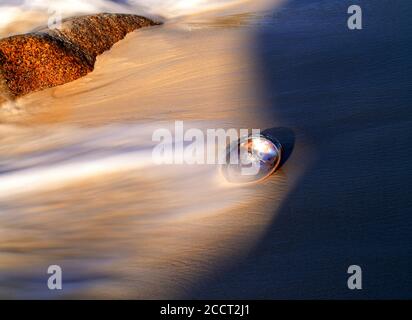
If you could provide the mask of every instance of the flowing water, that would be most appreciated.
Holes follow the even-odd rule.
[[[397,298],[412,297],[412,219],[410,214],[411,130],[411,1],[356,1],[363,9],[363,30],[349,30],[347,26],[349,0],[227,1],[212,0],[60,1],[20,1],[0,0],[0,37],[25,32],[45,25],[59,10],[63,17],[105,11],[143,14],[161,19],[165,24],[131,33],[98,58],[93,72],[71,83],[31,94],[12,102],[6,102],[0,109],[0,296],[10,298]],[[285,148],[283,164],[272,177],[256,184],[240,185],[226,183],[216,165],[155,165],[151,159],[152,133],[159,128],[174,128],[176,120],[183,121],[185,128],[260,128],[278,138]],[[48,265],[60,265],[63,270],[63,291],[49,291],[46,285]],[[364,277],[364,290],[347,289],[348,265],[361,265]]]
[[[185,128],[254,128],[265,129],[277,125],[266,120],[261,101],[252,49],[254,30],[260,23],[263,9],[273,7],[277,2],[218,1],[134,1],[126,4],[98,0],[87,2],[53,2],[54,9],[58,8],[64,16],[105,11],[154,15],[163,19],[164,25],[134,32],[98,58],[94,71],[85,77],[65,85],[34,93],[15,101],[5,103],[0,111],[0,296],[15,298],[86,297],[142,298],[175,298],[183,295],[196,283],[205,281],[221,268],[247,253],[271,221],[279,201],[291,184],[283,172],[258,185],[240,186],[226,183],[216,165],[156,165],[151,162],[152,134],[158,128],[173,128],[176,119],[184,121]],[[3,4],[0,34],[4,36],[28,31],[47,23],[48,1],[15,1]],[[47,267],[54,264],[61,265],[64,275],[64,289],[61,294],[47,290]]]

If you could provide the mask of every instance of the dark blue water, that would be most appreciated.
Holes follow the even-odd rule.
[[[218,270],[215,280],[196,285],[186,298],[412,298],[412,198],[410,194],[412,173],[412,104],[411,89],[412,55],[411,28],[412,1],[369,1],[293,0],[264,18],[256,36],[256,58],[259,73],[265,74],[261,86],[270,118],[295,134],[296,142],[307,144],[313,151],[315,160],[305,170],[303,176],[289,194],[265,236],[247,257],[225,269]],[[363,29],[352,31],[347,28],[347,8],[352,4],[359,4],[363,10]],[[363,273],[363,289],[352,291],[347,288],[347,267],[353,264],[361,266]],[[287,173],[288,162],[283,167]]]

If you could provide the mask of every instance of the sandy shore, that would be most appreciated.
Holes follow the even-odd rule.
[[[110,51],[98,57],[94,72],[72,83],[32,94],[2,108],[0,115],[0,177],[17,181],[26,175],[46,174],[70,165],[74,171],[88,165],[97,157],[123,154],[123,149],[144,150],[153,128],[171,125],[176,120],[184,120],[187,126],[270,129],[288,149],[282,167],[273,177],[260,184],[246,187],[229,186],[222,181],[214,167],[169,167],[122,170],[122,166],[112,166],[109,173],[74,181],[64,180],[51,186],[35,180],[36,190],[25,193],[11,192],[0,201],[0,296],[49,298],[57,295],[45,289],[43,278],[48,264],[60,264],[66,272],[67,290],[58,297],[161,298],[411,298],[412,238],[409,189],[411,120],[408,74],[412,71],[407,33],[410,5],[388,6],[384,3],[373,6],[364,3],[370,15],[364,31],[352,32],[346,28],[346,2],[310,0],[304,3],[292,0],[272,12],[176,20],[159,27],[132,33]],[[347,266],[361,264],[365,275],[364,291],[356,293],[347,289]],[[405,13],[393,20],[396,11]]]
[[[193,284],[211,279],[220,266],[233,263],[238,257],[247,253],[272,220],[280,200],[295,180],[281,170],[276,176],[264,183],[246,188],[225,184],[215,166],[134,168],[128,170],[126,163],[111,165],[104,174],[71,181],[73,174],[61,175],[68,170],[75,172],[90,164],[94,158],[106,155],[121,155],[123,149],[144,150],[155,128],[172,126],[175,120],[184,120],[186,128],[260,128],[265,119],[258,90],[251,44],[259,16],[250,13],[212,18],[194,17],[131,33],[111,50],[98,57],[94,71],[85,77],[71,83],[31,94],[1,109],[2,134],[0,151],[3,161],[2,181],[8,181],[0,205],[2,267],[3,282],[2,291],[6,297],[50,297],[50,292],[28,279],[34,279],[51,260],[67,270],[70,283],[63,297],[174,298],[183,296]],[[131,161],[144,161],[139,155]]]

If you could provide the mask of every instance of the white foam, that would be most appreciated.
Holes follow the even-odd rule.
[[[24,148],[34,148],[31,152],[21,155],[4,154],[0,153],[0,200],[25,193],[41,191],[63,186],[76,181],[92,177],[141,169],[146,168],[159,167],[152,155],[153,149],[156,144],[151,138],[154,128],[162,124],[151,125],[139,124],[121,124],[117,125],[94,128],[57,128],[44,134],[43,138],[39,138],[30,128],[26,129],[9,127],[0,128],[0,132],[7,132],[11,135],[15,133],[24,136],[23,141]],[[52,140],[52,146],[48,145]]]
[[[36,11],[51,14],[58,12],[63,18],[77,14],[87,14],[104,12],[123,13],[131,13],[149,16],[161,16],[167,18],[175,18],[181,16],[200,13],[211,10],[218,10],[236,4],[243,4],[247,2],[254,7],[258,8],[264,3],[273,2],[276,0],[127,0],[118,2],[107,0],[90,0],[86,1],[82,0],[26,0],[24,1],[13,0],[0,4],[0,30],[22,17],[27,12],[31,12]]]

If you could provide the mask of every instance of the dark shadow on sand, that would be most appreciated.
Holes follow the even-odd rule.
[[[295,142],[295,135],[293,131],[292,130],[285,127],[277,127],[273,128],[265,129],[262,133],[262,134],[266,134],[276,138],[280,143],[282,146],[282,154],[281,161],[280,161],[278,169],[280,169],[287,161],[291,155],[292,154]]]
[[[411,27],[412,3],[405,1],[355,1],[364,9],[364,30],[351,32],[346,25],[348,7],[354,2],[343,0],[291,0],[272,15],[267,17],[256,35],[256,60],[260,65],[257,71],[264,75],[262,86],[266,89],[265,98],[268,103],[267,115],[296,134],[290,150],[295,149],[281,169],[291,176],[296,166],[302,166],[303,172],[283,202],[266,234],[248,255],[226,267],[218,270],[213,276],[194,286],[185,298],[243,299],[314,298],[350,299],[355,298],[412,298],[412,198],[409,194],[412,170],[412,136],[411,85],[410,76],[412,72]],[[361,265],[363,272],[363,290],[352,291],[347,288],[347,268],[353,264]],[[305,163],[305,147],[316,156],[310,165]]]

